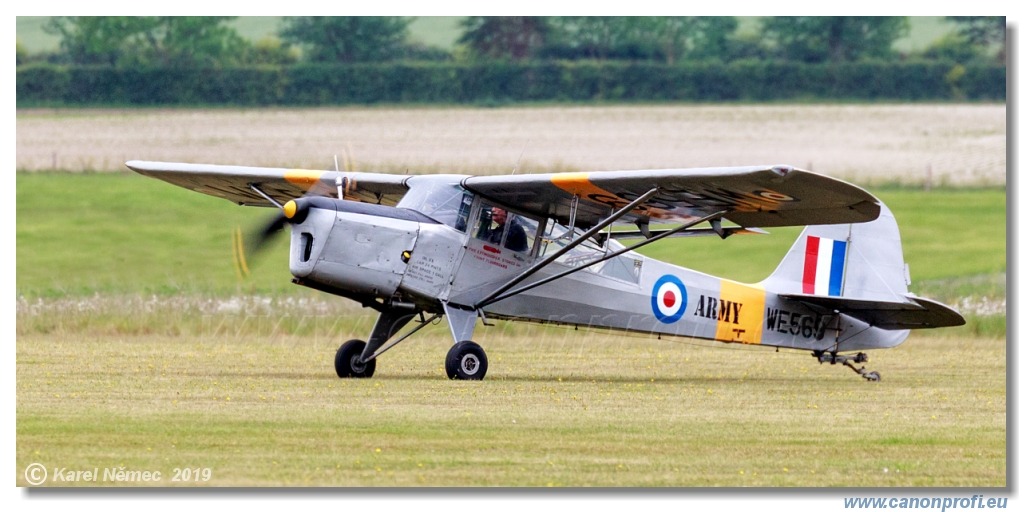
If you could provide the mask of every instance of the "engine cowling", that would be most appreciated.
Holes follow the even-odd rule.
[[[290,259],[290,271],[299,283],[321,289],[335,290],[354,295],[370,295],[389,299],[396,291],[405,272],[409,254],[414,249],[421,222],[435,222],[413,211],[379,205],[366,204],[323,197],[309,197],[290,201],[283,206],[284,217],[292,224]]]

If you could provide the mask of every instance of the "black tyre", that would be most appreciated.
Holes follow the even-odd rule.
[[[336,354],[335,361],[335,367],[337,374],[340,378],[371,378],[375,370],[376,359],[369,361],[364,364],[360,363],[360,359],[366,343],[361,340],[354,339],[348,341],[341,345]]]
[[[449,379],[466,380],[482,380],[486,373],[488,364],[485,352],[479,345],[471,341],[462,341],[452,346],[447,355],[445,367]]]

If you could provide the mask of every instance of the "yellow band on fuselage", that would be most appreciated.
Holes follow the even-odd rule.
[[[722,279],[719,299],[718,324],[716,332],[716,339],[723,341],[756,344],[761,344],[765,299],[765,291],[762,286],[745,284]]]

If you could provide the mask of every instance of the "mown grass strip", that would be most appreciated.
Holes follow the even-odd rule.
[[[884,375],[881,383],[867,383],[843,367],[820,365],[806,353],[617,337],[538,328],[527,333],[487,329],[480,333],[492,363],[484,382],[455,382],[445,379],[442,360],[450,342],[441,327],[400,346],[380,360],[373,379],[337,379],[331,365],[338,340],[309,337],[276,337],[29,335],[17,339],[17,484],[24,485],[22,470],[31,463],[82,469],[114,467],[165,472],[175,467],[212,467],[211,481],[159,485],[232,486],[545,486],[798,487],[1001,487],[1006,485],[1006,345],[999,339],[911,339],[900,348],[874,353],[869,366]]]

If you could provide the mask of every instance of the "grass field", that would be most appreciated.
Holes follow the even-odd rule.
[[[129,471],[162,471],[160,486],[731,487],[1005,487],[1008,476],[1006,274],[1005,106],[973,105],[848,108],[833,106],[547,109],[331,109],[320,111],[19,111],[17,168],[16,178],[16,485],[27,486],[24,469],[37,462],[50,469],[124,468]],[[844,368],[822,365],[805,353],[686,340],[660,340],[510,323],[476,330],[491,362],[486,382],[455,382],[444,379],[443,358],[451,342],[443,325],[431,326],[382,357],[373,380],[338,380],[332,358],[340,341],[367,335],[374,317],[349,302],[290,285],[283,239],[253,264],[253,277],[240,281],[232,263],[230,232],[258,225],[271,211],[243,208],[117,169],[128,157],[188,160],[195,155],[223,155],[219,162],[259,163],[238,155],[270,154],[281,164],[301,161],[309,148],[332,138],[339,149],[351,146],[357,162],[399,171],[408,158],[463,172],[501,172],[505,150],[544,133],[528,171],[600,168],[643,153],[668,159],[664,127],[678,127],[686,117],[687,133],[701,133],[687,158],[718,162],[713,141],[743,157],[781,147],[791,152],[818,145],[815,168],[861,169],[869,161],[897,162],[918,150],[935,157],[935,169],[973,169],[963,187],[938,186],[927,192],[900,172],[853,175],[890,205],[900,223],[915,292],[959,306],[969,317],[968,327],[916,334],[898,348],[872,353],[868,368],[882,373],[882,383],[870,384]],[[653,245],[649,255],[740,280],[755,281],[770,273],[797,233],[780,228],[768,236],[681,240]],[[483,136],[452,146],[469,128],[437,128],[427,136],[411,128],[466,121]],[[842,144],[836,114],[872,136]],[[210,469],[209,479],[172,482],[174,468]],[[559,136],[581,151],[559,160]],[[321,132],[341,115],[349,132]],[[58,159],[57,173],[31,162]],[[735,128],[756,123],[771,137]],[[51,482],[47,485],[94,486],[96,482]],[[47,143],[62,148],[58,156],[46,156]],[[799,130],[772,130],[788,120]],[[958,183],[951,173],[937,182]]]
[[[338,380],[331,366],[336,339],[310,337],[18,336],[17,467],[34,463],[75,469],[114,467],[170,473],[174,467],[212,468],[210,481],[158,485],[249,486],[591,486],[1000,487],[1006,484],[1006,372],[1003,339],[917,339],[879,355],[869,366],[883,373],[883,383],[870,385],[842,367],[821,366],[807,354],[612,337],[538,328],[506,334],[498,327],[481,332],[492,367],[485,382],[452,382],[443,377],[442,361],[449,342],[440,328],[385,355],[373,380]]]

